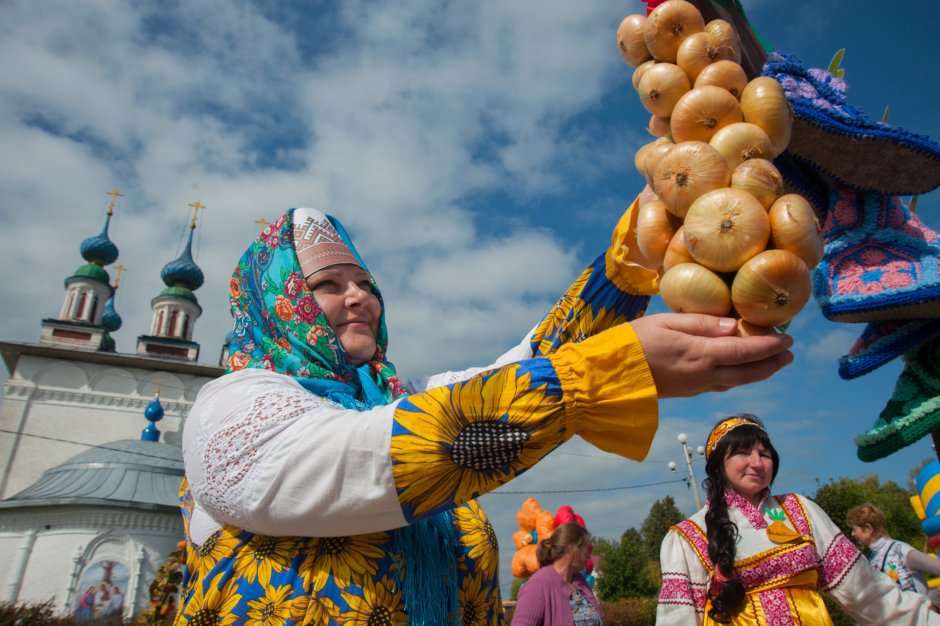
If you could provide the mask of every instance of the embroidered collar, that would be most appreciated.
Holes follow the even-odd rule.
[[[761,498],[760,506],[756,507],[742,496],[730,489],[725,491],[725,499],[729,507],[737,508],[751,524],[755,529],[762,530],[769,527],[762,511],[764,502],[769,496],[769,489],[764,489]]]

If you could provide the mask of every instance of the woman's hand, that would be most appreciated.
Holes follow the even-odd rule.
[[[737,386],[766,379],[794,360],[789,350],[794,340],[788,335],[779,333],[760,336],[738,337],[736,320],[699,314],[666,313],[647,316],[630,322],[642,346],[660,398],[689,397],[708,391],[725,391]]]

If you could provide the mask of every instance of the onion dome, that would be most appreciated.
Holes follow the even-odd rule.
[[[112,295],[108,300],[103,311],[102,324],[108,332],[115,332],[121,328],[123,321],[121,317],[117,312],[114,306],[114,295]]]
[[[204,282],[204,275],[202,271],[192,258],[192,240],[195,224],[195,219],[190,228],[189,238],[183,252],[180,257],[166,264],[161,271],[161,278],[168,287],[183,287],[189,290],[198,289]]]
[[[118,247],[108,238],[108,230],[112,213],[109,209],[103,229],[101,233],[95,236],[85,239],[80,246],[80,253],[88,262],[103,266],[113,263],[118,257]]]
[[[159,441],[160,431],[156,428],[155,423],[164,417],[164,410],[159,400],[159,395],[156,394],[154,400],[149,403],[145,409],[144,413],[146,418],[151,423],[141,432],[141,440],[155,442]]]

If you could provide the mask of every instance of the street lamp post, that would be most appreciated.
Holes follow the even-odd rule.
[[[694,495],[696,506],[696,510],[701,509],[702,505],[695,476],[692,465],[693,461],[693,451],[691,447],[687,446],[688,436],[684,433],[680,433],[677,438],[683,449],[685,459],[689,475],[690,482]],[[703,446],[698,446],[695,451],[700,458],[704,458],[704,454],[705,450]],[[669,461],[668,466],[671,472],[675,472],[677,468],[676,462]]]

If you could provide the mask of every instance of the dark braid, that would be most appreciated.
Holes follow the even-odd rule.
[[[712,606],[709,616],[718,623],[730,623],[734,617],[744,606],[745,590],[734,568],[738,530],[736,524],[729,519],[727,502],[724,493],[729,488],[724,470],[724,461],[730,455],[743,450],[748,450],[759,443],[771,452],[774,479],[779,466],[779,457],[757,417],[749,414],[740,414],[732,417],[744,417],[760,424],[761,428],[744,425],[736,427],[722,437],[706,461],[706,478],[703,484],[707,492],[708,504],[705,519],[709,558],[718,570],[708,591]]]

